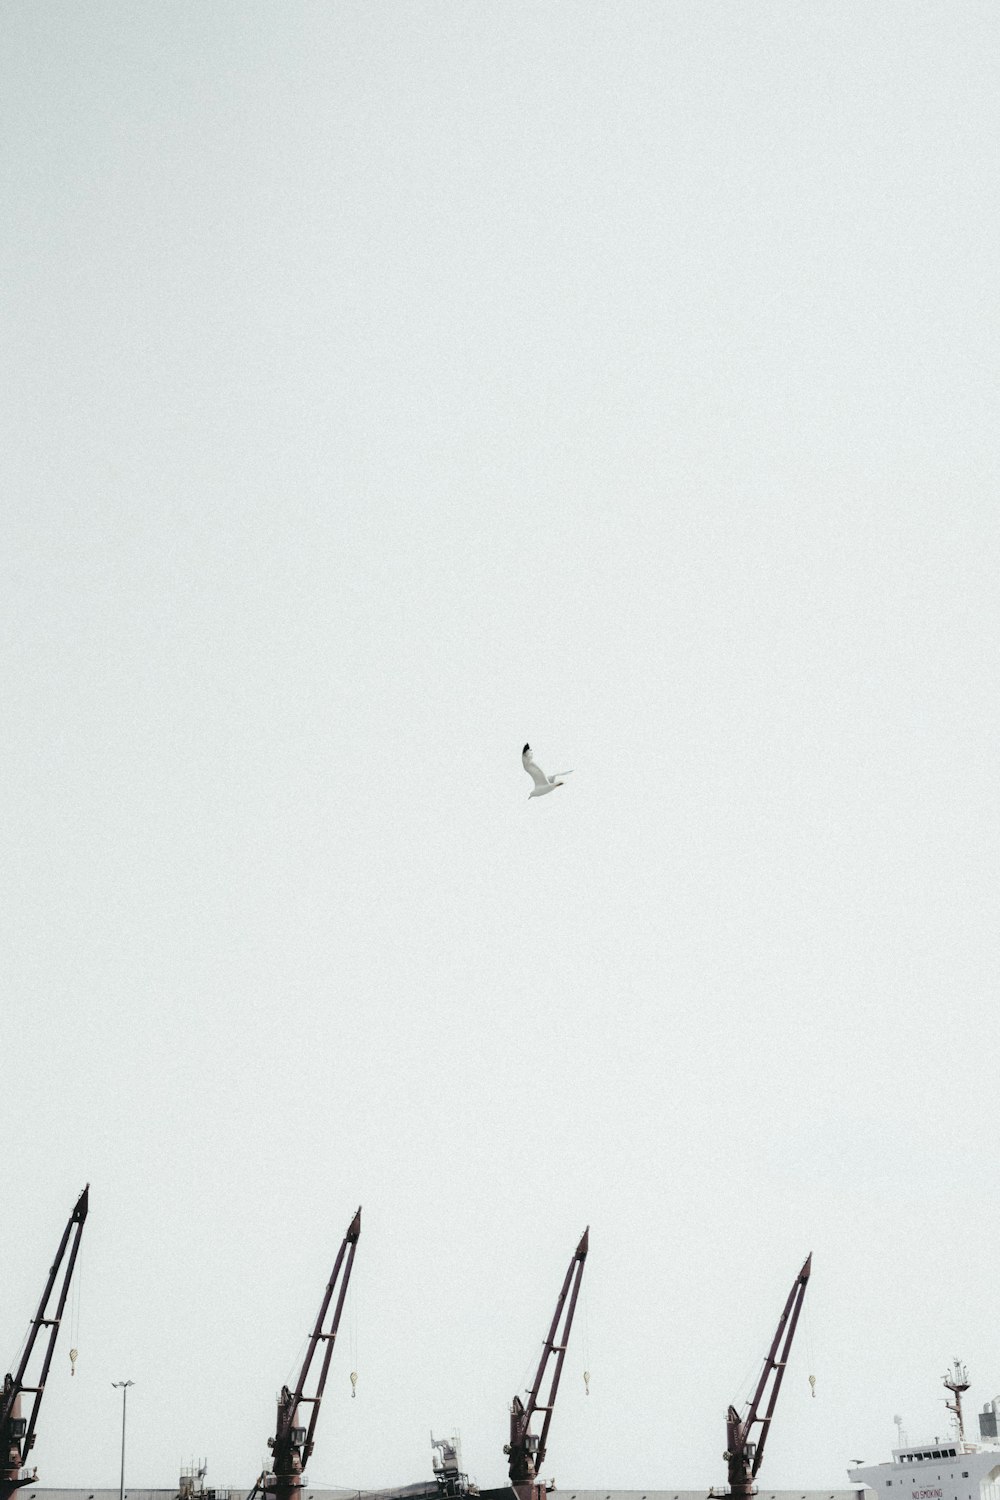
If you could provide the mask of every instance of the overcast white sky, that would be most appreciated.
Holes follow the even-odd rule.
[[[6,3],[2,42],[2,851],[4,1211],[0,1219],[0,1359],[13,1361],[76,1193],[90,1180],[73,1381],[64,1329],[33,1456],[46,1485],[116,1483],[120,1406],[110,1381],[131,1377],[128,1479],[170,1485],[181,1463],[206,1453],[215,1484],[250,1483],[344,1229],[361,1201],[365,1227],[310,1474],[314,1483],[393,1484],[429,1474],[428,1429],[461,1430],[467,1467],[485,1484],[503,1480],[508,1402],[536,1356],[568,1258],[588,1221],[593,1243],[546,1466],[561,1485],[683,1486],[723,1482],[724,1407],[747,1392],[795,1272],[812,1248],[814,1279],[761,1477],[771,1486],[842,1485],[850,1459],[887,1457],[899,1411],[913,1439],[946,1428],[938,1377],[955,1353],[967,1360],[980,1404],[1000,1386],[997,1286],[998,194],[1000,12],[993,3],[244,3]],[[560,795],[533,802],[518,756],[527,739],[547,769],[576,768]]]

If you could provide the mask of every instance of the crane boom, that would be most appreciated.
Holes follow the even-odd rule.
[[[21,1487],[34,1481],[34,1475],[26,1472],[25,1463],[35,1441],[37,1419],[71,1281],[89,1205],[89,1183],[80,1194],[64,1230],[16,1371],[5,1375],[0,1405],[0,1499],[7,1500]],[[29,1363],[43,1329],[49,1330],[43,1345],[41,1366],[34,1384],[26,1384]],[[50,1306],[64,1259],[65,1265],[54,1308]],[[22,1413],[22,1395],[32,1397],[27,1417]]]
[[[504,1451],[509,1457],[509,1477],[512,1485],[532,1485],[544,1461],[548,1433],[559,1384],[589,1245],[589,1225],[581,1238],[567,1269],[526,1406],[516,1394],[512,1401],[510,1417],[510,1441]],[[554,1363],[548,1392],[544,1401],[539,1403],[539,1396],[547,1368],[554,1357]],[[536,1412],[542,1413],[541,1430],[536,1434],[530,1431],[530,1424]]]
[[[265,1490],[277,1500],[292,1500],[301,1488],[306,1465],[313,1450],[316,1425],[361,1229],[361,1211],[359,1207],[343,1239],[325,1291],[294,1390],[284,1385],[278,1399],[275,1436],[267,1441],[273,1454],[272,1473],[263,1477]],[[307,1380],[320,1343],[326,1344],[313,1394],[306,1395]],[[308,1421],[303,1424],[299,1415],[299,1407],[310,1406]],[[336,1300],[329,1326],[325,1331],[323,1326],[336,1292]]]
[[[724,1456],[728,1466],[729,1491],[734,1500],[748,1500],[754,1491],[754,1480],[759,1470],[778,1395],[788,1359],[811,1270],[811,1252],[803,1265],[789,1293],[752,1399],[745,1415],[741,1417],[735,1407],[729,1406],[727,1414],[727,1450]],[[759,1423],[760,1431],[755,1443],[750,1441],[751,1430]]]

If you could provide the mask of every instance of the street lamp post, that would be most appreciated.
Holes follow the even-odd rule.
[[[114,1388],[122,1390],[122,1399],[123,1403],[122,1416],[121,1470],[120,1475],[120,1500],[124,1500],[125,1452],[127,1390],[135,1383],[130,1380],[111,1383]]]

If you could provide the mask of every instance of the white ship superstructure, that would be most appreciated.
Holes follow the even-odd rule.
[[[875,1466],[852,1468],[848,1471],[851,1480],[875,1492],[879,1500],[1000,1500],[1000,1448],[936,1439],[930,1442],[892,1451],[892,1461]]]
[[[956,1360],[953,1370],[944,1377],[944,1385],[954,1398],[947,1404],[954,1417],[954,1430],[949,1436],[915,1444],[906,1443],[892,1451],[891,1461],[872,1466],[859,1465],[848,1470],[850,1480],[875,1494],[878,1500],[1000,1500],[1000,1444],[997,1440],[1000,1399],[987,1403],[979,1415],[980,1443],[971,1443],[965,1437],[961,1395],[969,1387],[965,1369]]]

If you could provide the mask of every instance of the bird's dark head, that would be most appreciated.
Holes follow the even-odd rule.
[[[523,748],[522,755],[527,754],[530,750],[530,745],[526,743]]]

